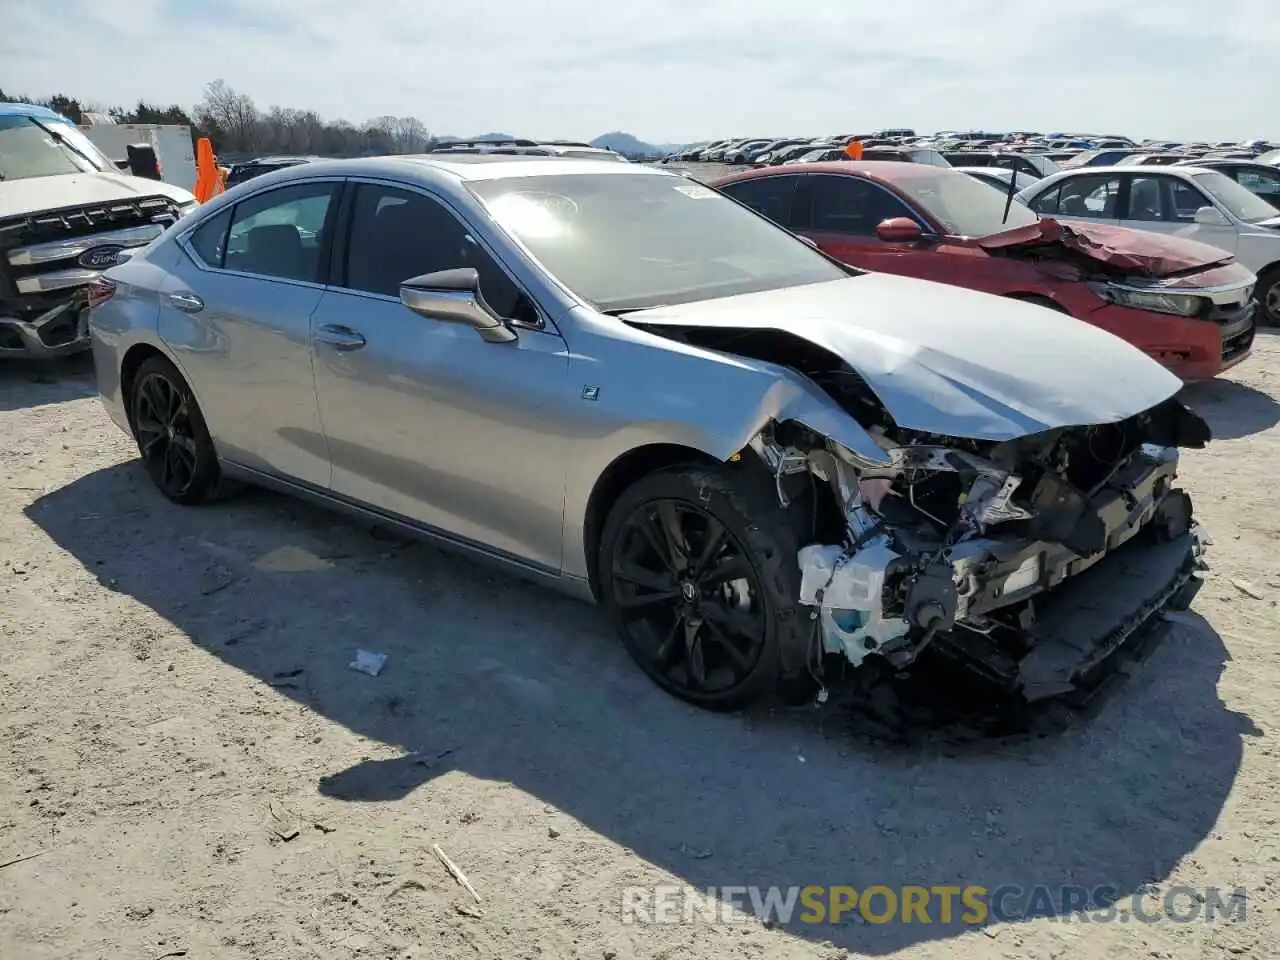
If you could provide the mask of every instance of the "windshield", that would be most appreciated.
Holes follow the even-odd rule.
[[[839,279],[851,275],[797,238],[719,192],[683,177],[634,173],[519,176],[467,184],[502,228],[525,245],[546,270],[572,291],[601,311],[612,312],[689,302]]]
[[[1255,223],[1280,216],[1280,211],[1272,205],[1219,171],[1213,169],[1195,174],[1195,182],[1241,221]]]
[[[980,237],[1033,224],[1040,218],[1032,211],[1016,201],[1009,205],[1007,220],[1005,219],[1006,197],[977,180],[954,170],[917,164],[909,168],[909,172],[894,172],[892,184],[940,223],[946,234],[957,236]]]
[[[114,165],[76,128],[67,123],[40,119],[39,124],[27,116],[0,116],[0,180],[11,180],[114,169]]]

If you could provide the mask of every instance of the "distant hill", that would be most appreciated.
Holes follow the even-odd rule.
[[[601,135],[590,141],[592,146],[610,149],[625,155],[634,156],[660,157],[668,154],[679,148],[680,145],[668,144],[653,144],[643,141],[631,134],[619,130]]]

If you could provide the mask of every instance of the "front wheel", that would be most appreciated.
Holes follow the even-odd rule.
[[[798,604],[799,579],[797,522],[804,506],[780,507],[772,483],[747,464],[673,467],[645,476],[623,493],[607,517],[601,540],[598,571],[601,599],[632,659],[664,690],[698,706],[724,711],[738,708],[778,690],[781,681],[805,673],[813,630]]]
[[[1263,271],[1259,276],[1255,287],[1254,298],[1257,303],[1257,325],[1280,326],[1280,266],[1272,266]]]
[[[220,494],[221,476],[215,449],[201,412],[189,387],[174,365],[164,357],[154,356],[144,361],[136,373],[129,399],[130,424],[146,470],[154,484],[169,499],[182,505],[195,505],[215,498]]]

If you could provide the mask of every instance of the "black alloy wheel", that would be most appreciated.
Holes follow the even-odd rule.
[[[142,363],[134,378],[129,399],[129,417],[145,469],[157,488],[170,500],[185,505],[199,504],[223,495],[230,490],[222,481],[216,452],[201,412],[190,389],[176,368],[165,358],[155,355]]]
[[[798,605],[799,570],[796,557],[801,540],[796,526],[810,517],[806,509],[781,508],[773,480],[760,465],[744,464],[670,467],[642,477],[623,493],[607,517],[601,537],[596,575],[600,597],[632,659],[665,691],[699,706],[720,710],[736,709],[769,694],[785,698],[797,676],[809,681],[808,667],[813,635],[812,624]]]
[[[1256,320],[1257,324],[1275,327],[1280,326],[1280,267],[1270,267],[1259,276],[1255,290],[1255,297],[1258,303],[1258,314]]]
[[[648,661],[649,672],[663,675],[671,685],[692,694],[726,694],[742,684],[759,662],[765,642],[765,618],[758,577],[742,548],[724,524],[696,505],[671,498],[644,503],[625,520],[613,554],[614,601],[637,648]]]

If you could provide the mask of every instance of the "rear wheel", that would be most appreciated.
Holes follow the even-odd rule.
[[[600,597],[632,659],[663,689],[702,708],[733,710],[779,690],[780,681],[806,675],[812,626],[797,603],[799,585],[797,517],[808,513],[800,503],[785,511],[779,504],[772,483],[763,483],[758,468],[741,465],[671,467],[643,477],[621,495],[605,521],[599,557]]]
[[[1280,265],[1267,268],[1259,274],[1253,297],[1257,303],[1257,321],[1259,325],[1280,326]]]
[[[202,415],[187,383],[173,364],[164,357],[155,356],[144,361],[136,372],[129,400],[130,423],[146,470],[155,485],[170,500],[185,505],[194,505],[214,499],[221,493],[221,475],[215,449]]]

